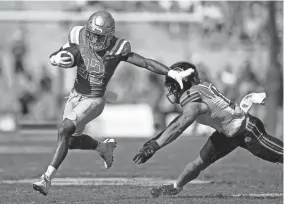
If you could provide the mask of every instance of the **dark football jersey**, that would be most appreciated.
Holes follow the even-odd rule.
[[[104,94],[108,83],[115,71],[118,65],[122,58],[131,52],[131,48],[130,43],[126,40],[118,38],[114,36],[109,47],[106,50],[105,55],[101,57],[90,48],[89,47],[86,41],[85,34],[85,26],[76,26],[71,29],[68,37],[69,43],[77,44],[80,51],[80,58],[77,63],[77,73],[74,85],[74,89],[79,93],[83,95],[94,97],[102,97]]]
[[[197,118],[197,122],[211,127],[215,129],[219,132],[223,133],[229,137],[233,136],[240,128],[245,118],[245,114],[235,102],[230,100],[217,90],[217,89],[212,83],[204,82],[197,85],[193,86],[188,90],[184,92],[180,98],[180,104],[184,107],[190,102],[203,102],[207,104],[209,111],[205,114],[199,115]]]

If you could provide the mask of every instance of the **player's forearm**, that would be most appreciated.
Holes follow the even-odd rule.
[[[182,133],[183,132],[179,130],[177,126],[171,126],[171,128],[167,129],[156,141],[159,145],[161,148],[167,145],[177,139]]]
[[[181,115],[180,115],[174,119],[162,133],[157,139],[156,141],[159,145],[161,147],[165,146],[170,143],[176,139],[181,135],[183,131],[181,122],[183,122],[179,119],[183,116]]]
[[[148,70],[153,72],[157,74],[166,75],[168,74],[166,73],[168,73],[170,69],[168,67],[161,63],[151,59],[145,59],[145,66],[144,68],[148,69]]]
[[[122,60],[132,64],[142,68],[148,69],[148,70],[158,74],[164,75],[168,74],[169,70],[170,70],[168,67],[161,63],[151,59],[145,58],[142,56],[134,52],[130,52],[125,56],[120,59]]]
[[[183,132],[186,128],[187,128],[193,123],[195,119],[194,116],[187,116],[181,115],[172,121],[172,122],[166,129],[164,132],[156,141],[159,145],[161,147],[165,146],[177,139]]]

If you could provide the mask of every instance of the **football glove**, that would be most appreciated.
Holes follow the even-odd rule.
[[[252,106],[252,105],[256,104],[265,105],[266,93],[264,92],[260,93],[251,93],[246,95],[242,100],[240,104],[240,108],[246,113],[248,113]]]
[[[188,70],[180,71],[174,70],[170,70],[167,75],[172,78],[178,82],[181,88],[182,90],[183,88],[183,81],[182,83],[183,78],[187,77],[193,73],[195,71],[192,69],[186,69]]]
[[[74,61],[74,57],[70,52],[63,50],[64,51],[59,51],[57,54],[50,57],[50,63],[55,66],[59,66],[65,68],[69,68],[73,65]]]
[[[144,163],[150,159],[155,153],[156,151],[160,149],[160,147],[158,143],[154,140],[150,140],[150,141],[143,145],[143,146],[139,151],[134,157],[133,160],[134,162],[139,164]]]

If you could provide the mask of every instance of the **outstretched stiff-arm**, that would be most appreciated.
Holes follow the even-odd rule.
[[[174,79],[180,84],[181,88],[183,88],[182,79],[190,74],[188,71],[178,72],[174,70],[171,70],[170,68],[163,64],[157,61],[152,59],[146,58],[136,53],[131,51],[131,47],[129,42],[127,42],[124,46],[122,53],[122,57],[121,60],[137,66],[148,70],[157,74],[166,75]]]
[[[150,59],[146,58],[136,53],[132,52],[128,54],[126,58],[124,58],[126,62],[127,62],[142,68],[148,69],[148,70],[158,74],[164,75],[169,74],[167,73],[171,70],[168,67],[161,63],[157,61]]]

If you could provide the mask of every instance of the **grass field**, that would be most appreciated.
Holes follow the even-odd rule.
[[[282,166],[266,162],[256,158],[243,149],[238,149],[223,159],[211,166],[197,178],[201,181],[209,181],[202,184],[197,181],[187,185],[185,189],[176,197],[163,197],[155,199],[151,198],[150,193],[151,186],[169,182],[177,177],[187,163],[195,158],[207,138],[201,137],[181,138],[156,154],[148,163],[138,167],[132,160],[133,156],[146,139],[128,139],[118,138],[118,146],[115,151],[115,162],[113,167],[108,170],[104,169],[103,163],[98,154],[90,151],[76,151],[70,152],[57,174],[50,192],[47,197],[33,191],[31,183],[40,176],[50,162],[56,142],[55,134],[36,133],[22,136],[16,135],[0,135],[0,203],[10,204],[39,203],[50,203],[107,204],[116,203],[120,204],[133,203],[146,204],[159,203],[163,204],[194,203],[204,204],[208,203],[225,204],[274,204],[283,203],[282,194],[283,190],[282,183]]]

